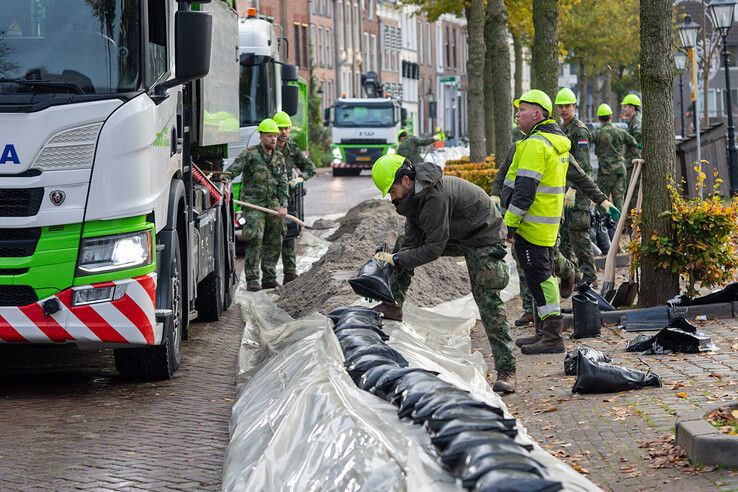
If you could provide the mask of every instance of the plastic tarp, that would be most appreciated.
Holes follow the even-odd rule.
[[[275,306],[268,292],[247,293],[241,284],[236,295],[246,324],[240,350],[237,395],[231,421],[231,439],[224,462],[223,490],[234,490],[460,490],[460,486],[437,461],[428,434],[422,427],[398,418],[396,407],[356,387],[343,366],[343,354],[328,319],[317,313],[297,321]],[[487,369],[481,353],[471,352],[470,330],[474,325],[474,319],[453,318],[406,305],[404,323],[384,322],[384,329],[390,336],[388,344],[399,352],[412,366],[439,372],[440,378],[472,393],[475,398],[507,409],[485,380]],[[534,445],[531,456],[545,464],[553,479],[562,481],[566,490],[599,490],[596,486],[536,445],[521,426],[519,438]]]

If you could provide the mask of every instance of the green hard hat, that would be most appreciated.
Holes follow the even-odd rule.
[[[520,102],[525,102],[538,105],[547,111],[549,115],[552,113],[552,103],[549,96],[544,92],[540,90],[536,89],[532,89],[527,91],[518,99],[514,100],[514,105],[516,108],[519,107]]]
[[[439,132],[443,132],[442,131],[441,127],[436,127],[436,130],[434,131],[441,133]]]
[[[381,156],[375,163],[372,168],[372,179],[377,188],[382,192],[382,196],[384,197],[390,189],[395,179],[395,175],[397,171],[403,164],[405,160],[405,157],[395,154]]]
[[[635,94],[630,93],[632,94],[627,94],[623,99],[621,103],[621,105],[630,105],[638,107],[642,106],[641,105],[641,101],[639,97]]]
[[[577,99],[575,93],[571,89],[567,88],[562,88],[557,94],[555,100],[555,105],[560,105],[577,104]]]
[[[399,140],[403,135],[407,135],[407,133],[406,129],[402,128],[404,129],[400,129],[397,133],[397,139]]]
[[[277,123],[273,119],[267,118],[262,120],[258,127],[258,132],[263,133],[279,133],[279,129]]]
[[[603,103],[598,106],[597,112],[597,116],[608,116],[613,114],[613,112],[611,108],[608,104],[604,103]]]
[[[292,123],[290,117],[287,113],[283,111],[278,111],[280,112],[275,113],[272,119],[274,120],[279,128],[291,127]]]

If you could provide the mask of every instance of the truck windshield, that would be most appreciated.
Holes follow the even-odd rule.
[[[241,66],[239,86],[240,126],[242,127],[258,125],[263,119],[271,117],[277,107],[276,100],[275,66],[271,61],[251,66]]]
[[[394,111],[394,107],[390,105],[351,105],[343,104],[336,106],[334,126],[339,127],[391,127],[395,125]]]
[[[0,94],[70,93],[75,94],[101,94],[128,92],[138,89],[140,76],[140,50],[139,0],[2,0],[0,11]]]

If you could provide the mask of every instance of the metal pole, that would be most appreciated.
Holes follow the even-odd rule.
[[[679,77],[679,84],[680,106],[680,112],[681,130],[681,134],[683,140],[685,137],[685,122],[684,117],[683,94],[683,72],[680,72]]]
[[[700,80],[697,73],[696,58],[696,49],[692,48],[693,57],[692,55],[695,96],[695,116],[696,114],[695,123],[696,147],[696,165],[701,169],[701,165],[702,161],[701,156],[701,138],[700,125],[701,121],[699,116],[700,104],[699,92],[700,88],[699,84]]]
[[[723,47],[722,48],[722,60],[725,71],[726,90],[727,92],[726,102],[728,107],[728,144],[727,148],[728,154],[728,162],[730,178],[730,192],[731,196],[738,196],[738,149],[736,148],[733,118],[731,94],[729,70],[729,56],[726,39],[727,33],[722,36]]]

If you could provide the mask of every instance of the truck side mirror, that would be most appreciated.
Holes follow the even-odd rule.
[[[401,126],[403,126],[403,127],[407,125],[407,109],[403,108],[401,108]]]
[[[281,66],[281,76],[283,82],[294,82],[298,81],[298,70],[296,65],[289,64],[283,63]]]
[[[194,11],[178,11],[175,15],[175,78],[164,82],[156,86],[155,91],[156,96],[163,96],[168,89],[206,76],[209,72],[211,55],[212,19],[209,13]]]
[[[298,87],[293,85],[285,84],[282,87],[282,91],[281,95],[282,99],[282,110],[292,116],[296,115],[298,111],[299,94]]]
[[[328,127],[330,126],[330,108],[325,108],[324,111],[323,126]]]

